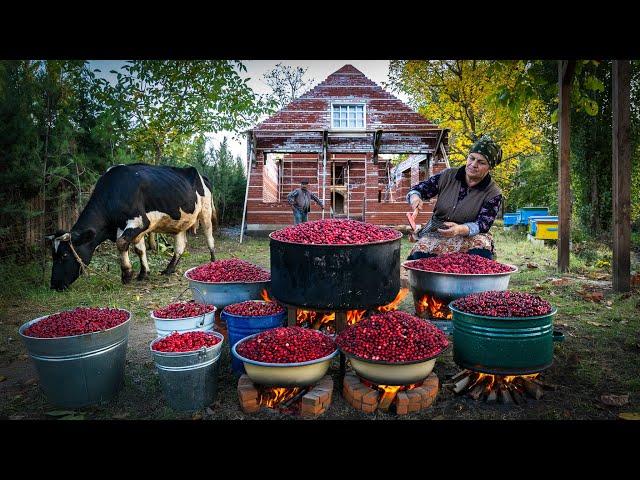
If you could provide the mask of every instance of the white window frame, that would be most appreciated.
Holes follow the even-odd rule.
[[[330,129],[335,131],[339,130],[354,131],[361,131],[366,130],[367,120],[367,104],[364,102],[331,102],[330,123]],[[335,108],[337,106],[363,106],[363,127],[334,127],[333,121]],[[348,116],[347,118],[347,125],[348,123]]]

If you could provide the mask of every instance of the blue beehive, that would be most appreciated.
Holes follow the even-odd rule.
[[[534,216],[549,216],[548,207],[523,207],[519,209],[520,215],[519,224],[528,225],[528,221],[529,217]]]
[[[506,213],[503,215],[503,219],[504,223],[503,224],[505,227],[510,226],[516,225],[518,223],[519,215],[518,213]]]

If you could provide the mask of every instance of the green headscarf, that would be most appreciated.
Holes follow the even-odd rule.
[[[470,153],[481,153],[488,161],[492,169],[502,161],[502,149],[487,135],[483,135],[471,146]]]

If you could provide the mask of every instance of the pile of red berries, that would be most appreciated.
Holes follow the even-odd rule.
[[[168,352],[185,352],[198,350],[203,347],[211,347],[219,343],[222,339],[210,332],[192,331],[181,333],[175,332],[159,340],[152,344],[153,351]]]
[[[506,290],[508,291],[490,291],[467,295],[454,301],[452,305],[456,308],[464,312],[472,313],[478,315],[494,317],[528,317],[546,315],[552,311],[552,307],[549,302],[536,295],[526,293]]]
[[[332,338],[318,331],[295,326],[289,327],[279,327],[267,330],[239,344],[236,350],[242,357],[266,363],[296,363],[314,360],[327,356],[336,350],[336,345]]]
[[[200,316],[206,313],[214,312],[215,306],[206,304],[198,303],[191,301],[189,302],[178,302],[170,304],[167,306],[153,311],[153,315],[158,318],[169,319],[173,319],[193,317]]]
[[[408,262],[407,266],[421,270],[435,272],[467,274],[485,274],[504,273],[513,271],[513,267],[476,255],[464,253],[450,253],[428,258],[424,258]]]
[[[342,244],[364,244],[400,238],[402,234],[393,228],[385,228],[359,221],[328,219],[301,223],[297,225],[287,227],[273,233],[271,237],[279,241],[308,244],[327,244],[331,245]]]
[[[229,305],[224,308],[224,311],[230,314],[241,316],[266,316],[280,314],[285,311],[283,307],[277,303],[257,300],[246,301]]]
[[[130,317],[127,311],[115,308],[85,307],[78,307],[72,310],[53,314],[33,324],[27,328],[23,332],[25,336],[41,338],[53,338],[80,335],[88,333],[96,332],[112,328],[124,322]]]
[[[392,311],[381,314],[375,314],[349,327],[339,334],[336,340],[337,345],[344,351],[364,359],[397,363],[425,360],[434,357],[443,351],[449,344],[445,334],[431,323],[427,321],[401,311]]]
[[[270,281],[270,272],[254,264],[239,259],[233,258],[234,259],[217,260],[200,266],[191,271],[187,275],[190,279],[205,282],[217,283],[222,282],[249,282]]]

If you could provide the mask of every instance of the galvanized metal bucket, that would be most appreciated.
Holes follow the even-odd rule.
[[[246,282],[220,282],[216,283],[199,281],[189,278],[188,274],[197,267],[193,267],[185,272],[184,275],[193,291],[193,298],[198,302],[214,305],[220,310],[228,305],[248,300],[260,299],[262,290],[268,290],[269,292],[271,281]]]
[[[224,336],[213,330],[212,334],[220,338],[220,342],[211,347],[204,347],[198,350],[190,352],[161,352],[153,350],[153,345],[164,337],[158,338],[151,342],[149,347],[153,357],[159,376],[161,385],[167,402],[172,409],[180,411],[190,411],[199,410],[214,402],[217,394],[217,384],[221,352]]]
[[[209,332],[214,330],[214,321],[216,309],[212,311],[198,316],[191,317],[175,318],[160,318],[155,316],[151,310],[150,315],[154,322],[158,336],[159,337],[165,336],[175,331],[182,333],[189,331],[200,331]]]
[[[127,311],[129,316],[126,321],[110,329],[80,335],[52,338],[39,338],[26,336],[23,332],[30,326],[49,316],[43,316],[23,324],[19,329],[19,333],[37,370],[40,387],[50,403],[57,406],[69,408],[81,407],[109,400],[123,387],[125,363],[131,313]]]

